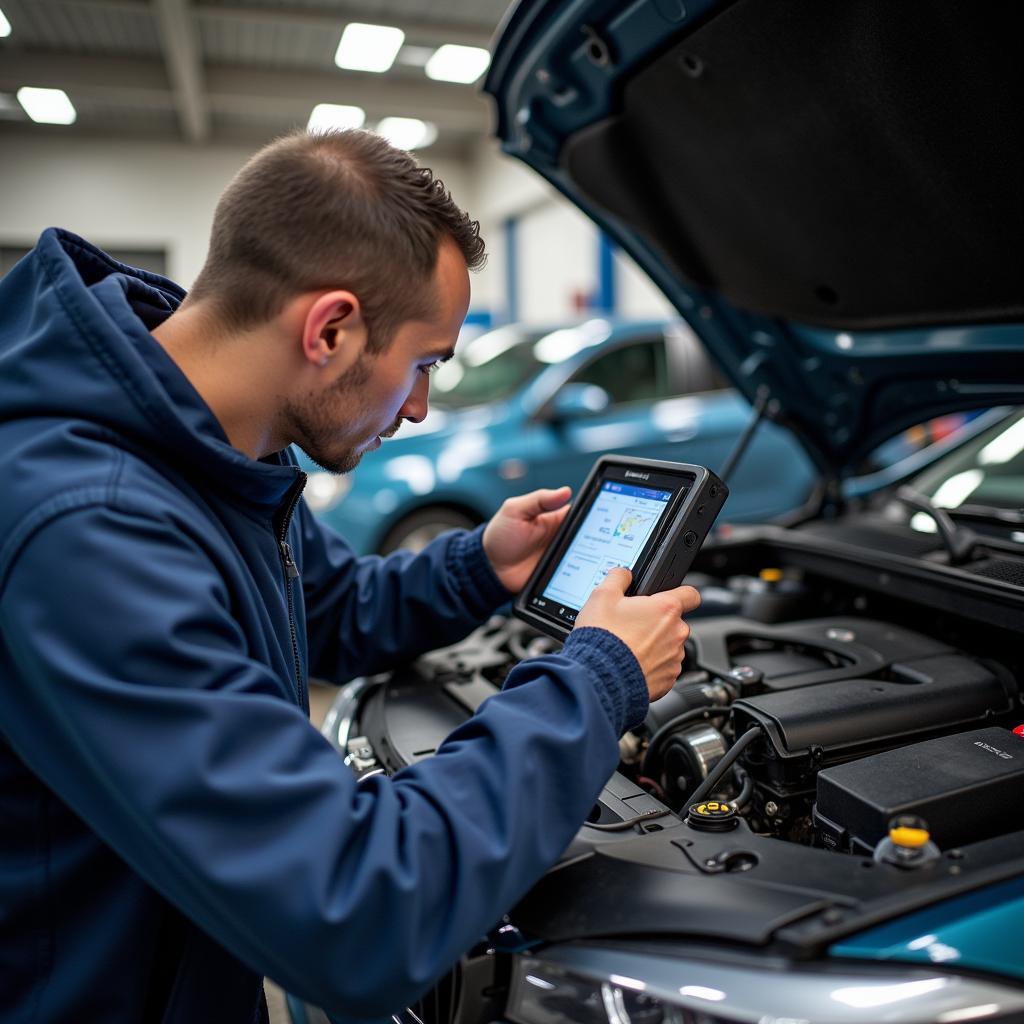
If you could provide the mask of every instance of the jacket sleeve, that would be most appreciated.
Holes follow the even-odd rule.
[[[442,535],[417,554],[402,550],[387,556],[356,557],[341,535],[315,518],[303,501],[298,511],[302,540],[300,565],[306,609],[311,674],[336,681],[375,673],[461,639],[511,597],[492,570],[482,546],[482,527],[470,532],[454,531]]]
[[[248,657],[221,578],[198,542],[172,523],[140,513],[97,507],[67,512],[38,530],[18,552],[2,587],[0,728],[23,761],[145,880],[242,961],[343,1020],[358,1021],[385,1016],[421,994],[526,891],[563,850],[616,764],[619,731],[643,715],[647,695],[638,666],[626,647],[602,630],[584,631],[569,639],[562,654],[523,662],[504,688],[446,740],[435,756],[395,775],[357,784],[332,748],[281,693],[265,667]]]

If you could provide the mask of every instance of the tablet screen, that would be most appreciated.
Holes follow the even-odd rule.
[[[514,605],[514,613],[547,634],[563,639],[574,626],[580,609],[613,567],[628,567],[634,574],[629,593],[652,593],[675,586],[684,577],[729,491],[706,467],[670,462],[606,455],[600,457],[584,483],[568,515]]]
[[[567,550],[555,569],[542,595],[551,611],[561,618],[572,621],[595,587],[601,583],[610,568],[622,566],[633,569],[645,545],[667,508],[675,492],[614,481],[605,480]]]

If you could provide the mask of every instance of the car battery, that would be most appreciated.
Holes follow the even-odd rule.
[[[895,749],[822,770],[818,775],[814,822],[823,844],[831,848],[868,854],[887,833],[890,820],[898,814],[914,814],[926,819],[932,839],[943,850],[1016,830],[1024,819],[1024,738],[1002,728],[993,727],[954,734]]]

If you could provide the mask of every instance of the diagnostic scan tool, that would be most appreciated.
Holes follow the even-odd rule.
[[[597,461],[555,537],[514,606],[514,614],[547,634],[563,640],[572,628],[579,610],[612,567],[627,567],[634,573],[627,595],[649,595],[680,585],[728,496],[728,488],[712,471],[700,466],[644,459],[604,456]]]

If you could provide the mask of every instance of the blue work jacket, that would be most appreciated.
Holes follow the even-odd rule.
[[[184,292],[161,277],[123,266],[72,233],[50,229],[0,285],[0,1019],[7,1023],[74,1021],[248,1024],[265,1018],[264,975],[342,1020],[375,1020],[415,999],[531,886],[565,847],[617,762],[617,737],[644,714],[647,694],[638,664],[623,643],[601,630],[578,630],[558,654],[527,661],[432,757],[394,775],[358,783],[308,719],[309,674],[339,681],[379,671],[461,638],[508,597],[483,554],[479,532],[447,534],[420,553],[356,559],[340,537],[314,520],[300,497],[303,477],[286,452],[256,462],[232,447],[212,412],[149,331],[175,309]]]

